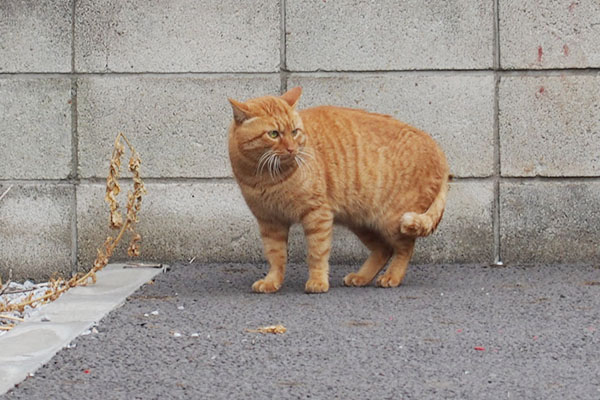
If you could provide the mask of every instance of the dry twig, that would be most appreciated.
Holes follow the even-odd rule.
[[[70,280],[58,279],[51,279],[44,295],[34,298],[32,293],[24,301],[14,304],[0,302],[0,312],[23,311],[27,305],[33,308],[39,305],[56,299],[72,287],[87,285],[90,279],[94,284],[96,280],[96,273],[106,266],[116,247],[126,232],[131,232],[132,236],[128,251],[129,256],[139,256],[139,244],[141,237],[135,230],[135,225],[138,220],[137,215],[141,208],[142,196],[146,194],[145,186],[140,176],[140,169],[141,159],[123,133],[119,133],[115,139],[114,148],[110,162],[109,173],[107,179],[105,200],[110,206],[110,228],[115,229],[120,229],[115,239],[109,236],[98,250],[96,259],[91,270],[84,274],[76,274]],[[119,180],[121,165],[121,159],[126,147],[121,143],[121,139],[126,143],[132,153],[129,162],[129,169],[133,176],[134,185],[133,192],[128,192],[127,215],[125,223],[119,209],[119,205],[116,198],[120,191]],[[10,330],[14,324],[0,326],[0,330]],[[10,188],[10,186],[0,198],[4,197]]]
[[[23,322],[24,320],[25,319],[17,317],[5,315],[0,315],[0,319],[3,319],[16,321]]]
[[[31,288],[27,289],[23,289],[7,291],[0,293],[0,295],[3,294],[11,295],[12,294],[24,293],[31,292],[36,290],[36,288]]]
[[[10,278],[0,291],[0,296],[6,292],[11,282]]]
[[[253,333],[261,333],[265,334],[267,333],[278,334],[282,334],[286,332],[287,330],[283,325],[279,324],[280,325],[275,325],[257,328],[258,329],[246,329],[246,332]]]

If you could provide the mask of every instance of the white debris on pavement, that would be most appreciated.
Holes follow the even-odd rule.
[[[49,282],[35,284],[34,282],[28,280],[22,283],[10,282],[1,296],[0,294],[0,303],[7,304],[13,304],[20,303],[27,300],[31,296],[35,298],[43,296],[48,289]],[[30,318],[40,310],[44,308],[45,304],[34,307],[26,306],[23,312],[14,311],[10,312],[2,312],[0,315],[25,319],[26,320]],[[0,330],[0,336],[9,331]],[[10,324],[17,324],[20,322],[11,320]],[[9,321],[3,320],[4,324]]]
[[[143,314],[145,318],[146,317],[155,316],[159,315],[159,310],[155,310],[149,313],[145,313]]]

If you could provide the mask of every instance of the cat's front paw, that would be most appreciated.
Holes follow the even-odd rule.
[[[402,279],[395,277],[390,274],[384,274],[378,278],[376,284],[380,287],[388,288],[392,287],[396,287],[400,285],[402,281]]]
[[[368,279],[357,273],[350,273],[344,277],[344,284],[347,286],[365,286],[365,285],[369,284],[372,279]]]
[[[328,291],[329,287],[329,282],[326,280],[309,279],[306,283],[305,288],[305,292],[310,293],[324,293]]]
[[[252,290],[255,292],[260,293],[271,293],[275,292],[279,290],[281,286],[281,282],[276,282],[272,280],[261,279],[261,280],[256,281],[252,286]]]

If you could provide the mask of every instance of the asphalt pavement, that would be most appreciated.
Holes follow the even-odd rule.
[[[91,334],[80,336],[35,373],[0,399],[168,399],[173,398],[210,399],[600,399],[600,267],[591,265],[549,265],[532,267],[464,265],[411,266],[403,285],[392,289],[343,287],[341,278],[357,266],[332,265],[330,292],[312,296],[303,292],[307,271],[304,265],[290,265],[283,289],[277,294],[253,294],[250,285],[267,271],[265,265],[239,264],[177,264],[168,272],[157,276],[152,284],[145,284],[124,303],[99,322]],[[282,334],[264,334],[247,331],[279,323],[288,330]]]

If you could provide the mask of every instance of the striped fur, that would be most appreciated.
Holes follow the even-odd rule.
[[[235,178],[248,205],[258,222],[265,252],[270,268],[265,278],[254,283],[253,290],[259,292],[274,292],[280,288],[284,280],[289,227],[296,223],[302,224],[307,239],[309,276],[305,289],[311,293],[328,291],[328,260],[331,249],[332,225],[339,222],[351,229],[372,253],[359,270],[346,276],[343,283],[350,286],[362,286],[370,283],[389,261],[389,266],[376,282],[381,287],[395,287],[401,283],[412,255],[415,239],[433,233],[442,218],[448,189],[448,166],[443,152],[432,138],[424,132],[387,116],[354,109],[325,106],[296,111],[296,105],[301,94],[301,88],[293,88],[281,97],[269,96],[253,99],[243,103],[230,99],[235,115],[229,131],[229,155]]]

